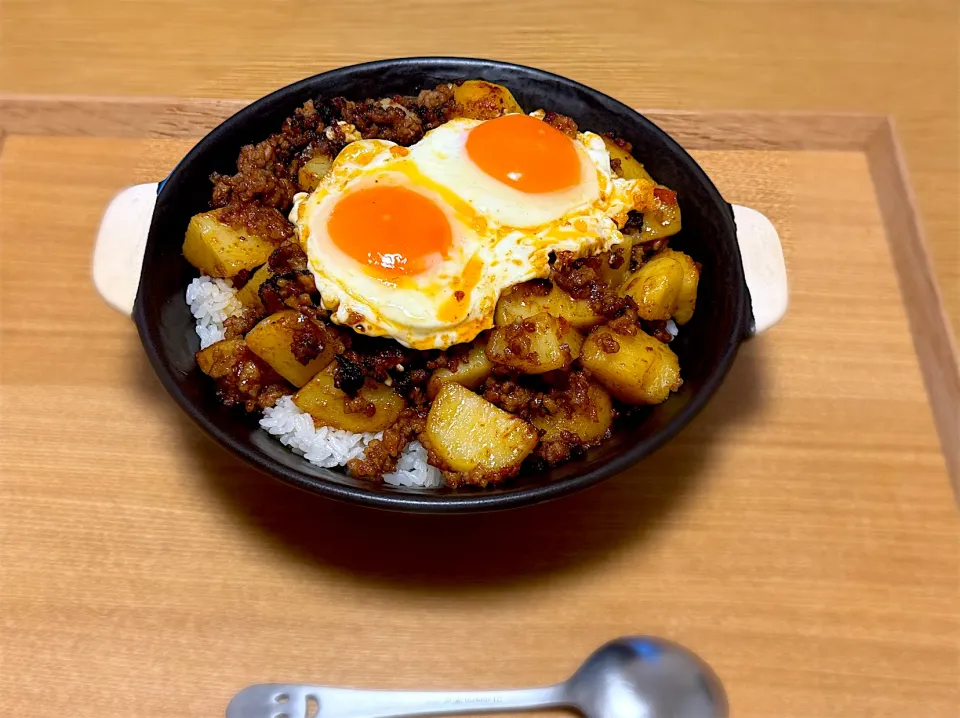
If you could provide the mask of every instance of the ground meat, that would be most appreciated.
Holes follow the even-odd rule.
[[[268,267],[275,274],[285,274],[297,271],[306,271],[308,268],[308,260],[307,256],[297,241],[293,240],[282,243],[271,255],[268,260]]]
[[[263,312],[257,307],[246,307],[237,315],[229,317],[223,322],[224,330],[224,335],[226,339],[238,338],[243,336],[258,323],[263,316]]]
[[[514,465],[495,470],[488,469],[478,466],[467,472],[459,472],[441,468],[441,472],[448,487],[455,488],[468,485],[483,488],[501,483],[519,473],[522,463],[518,463]],[[439,457],[428,449],[428,460],[430,464],[443,466]]]
[[[346,360],[358,366],[363,377],[369,377],[379,382],[384,382],[392,378],[391,371],[402,365],[407,370],[424,365],[429,354],[406,348],[395,341],[382,338],[354,335],[351,342],[351,347],[342,354]]]
[[[669,238],[663,238],[648,242],[636,243],[632,246],[631,255],[631,269],[634,271],[642,266],[655,253],[668,246],[669,242]]]
[[[293,226],[281,212],[274,208],[251,203],[242,204],[228,204],[219,215],[219,220],[232,227],[243,229],[251,234],[274,244],[279,244],[293,235]]]
[[[575,454],[583,450],[583,443],[579,436],[571,432],[564,430],[550,440],[541,442],[536,451],[536,456],[549,466],[555,466],[568,460]]]
[[[538,411],[541,416],[553,416],[562,415],[568,419],[578,414],[596,421],[599,419],[597,407],[591,398],[590,390],[593,383],[584,371],[575,371],[558,378],[557,384],[544,393]],[[582,437],[570,430],[549,433],[549,439],[545,436],[535,453],[535,457],[550,466],[559,464],[601,442],[604,437],[588,442]]]
[[[241,290],[248,282],[252,276],[253,271],[249,269],[242,269],[235,275],[231,279],[234,290]]]
[[[402,371],[398,367],[390,372],[393,379],[393,387],[400,395],[404,397],[409,405],[417,407],[425,407],[429,402],[427,391],[427,385],[431,372],[423,368],[408,369],[404,367]]]
[[[428,131],[450,120],[455,114],[457,110],[457,105],[454,98],[454,86],[450,84],[442,84],[431,90],[423,90],[415,97],[394,97],[394,101],[417,114],[421,122],[423,131]]]
[[[537,330],[537,326],[530,318],[514,324],[500,327],[505,344],[505,355],[515,357],[521,361],[535,364],[538,360],[537,353],[531,350],[532,342],[532,336]]]
[[[291,344],[291,351],[299,363],[305,365],[332,347],[336,353],[343,352],[344,346],[339,335],[333,328],[326,324],[307,317],[305,321],[298,322],[296,329],[294,329]]]
[[[515,376],[505,378],[491,376],[482,385],[480,393],[486,400],[507,411],[527,419],[540,410],[543,399],[542,393],[520,383],[520,379]]]
[[[291,308],[297,309],[316,316],[316,312],[305,311],[316,307],[319,301],[319,297],[313,276],[309,271],[295,271],[286,274],[276,275],[268,278],[260,286],[258,292],[259,297],[268,314]]]
[[[273,406],[279,398],[293,392],[286,382],[271,367],[258,357],[241,342],[232,351],[219,356],[208,373],[216,382],[218,396],[225,406],[243,406],[248,412]]]
[[[606,262],[608,267],[612,270],[616,270],[622,267],[627,260],[625,256],[624,248],[621,246],[617,246],[607,253],[607,257]]]
[[[414,408],[405,408],[392,426],[383,431],[383,436],[367,445],[363,459],[355,459],[348,463],[348,469],[353,476],[371,479],[380,479],[383,474],[393,471],[396,467],[397,460],[408,443],[416,439],[425,430],[428,411],[424,409]]]
[[[587,300],[594,312],[611,320],[619,319],[621,327],[625,327],[636,320],[636,304],[631,297],[622,297],[611,287],[607,285],[603,277],[603,259],[598,256],[579,258],[568,252],[559,252],[552,268],[550,278],[558,286],[576,299]]]
[[[296,179],[296,173],[300,163],[299,155],[308,147],[315,147],[323,141],[322,129],[333,117],[332,111],[325,106],[320,111],[311,100],[284,122],[281,131],[256,144],[244,146],[239,153],[236,173],[232,175],[213,173],[210,178],[214,186],[211,206],[224,209],[221,220],[236,228],[245,228],[252,233],[278,244],[292,235],[292,226],[285,217],[292,204],[294,195],[299,189]]]
[[[344,398],[344,414],[361,414],[369,418],[375,416],[377,409],[376,405],[358,393],[356,396],[348,397]]]
[[[607,326],[616,333],[623,336],[632,336],[636,335],[640,328],[640,322],[635,302],[628,297],[629,302],[622,307],[618,315],[608,321]]]
[[[551,111],[547,111],[543,117],[543,121],[562,132],[571,138],[576,139],[578,132],[578,127],[576,123],[572,118]]]
[[[597,344],[603,353],[612,354],[618,352],[620,349],[620,345],[612,335],[604,332],[601,332],[596,335]]]
[[[644,331],[655,338],[659,341],[665,344],[669,344],[674,338],[666,329],[666,321],[642,321],[641,326]]]
[[[354,126],[364,139],[379,139],[391,141],[404,146],[408,146],[418,141],[424,134],[423,122],[416,113],[391,99],[379,100],[367,99],[359,102],[355,102],[335,97],[334,106],[338,108],[343,119]]]
[[[255,202],[259,209],[276,208],[289,208],[297,189],[287,165],[289,158],[279,153],[273,137],[256,145],[248,145],[242,148],[237,161],[237,173],[231,176],[215,173],[211,175],[211,180],[214,184],[212,203],[214,207],[226,207],[231,204],[242,205]]]

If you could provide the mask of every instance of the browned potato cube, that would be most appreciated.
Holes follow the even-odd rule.
[[[220,209],[195,215],[191,219],[185,235],[182,250],[184,258],[204,274],[214,277],[232,277],[244,270],[250,270],[265,263],[275,248],[271,243],[251,234],[245,230],[237,230],[218,220]]]
[[[674,321],[679,325],[686,324],[692,317],[695,310],[700,271],[698,265],[688,254],[671,249],[664,249],[657,256],[669,257],[675,259],[681,266],[683,270],[683,279],[676,300],[675,310],[673,314]]]
[[[619,175],[625,179],[642,179],[647,181],[654,182],[652,178],[646,171],[643,165],[627,150],[619,145],[612,138],[604,137],[604,141],[611,160],[619,160]]]
[[[478,80],[468,80],[454,88],[454,99],[462,108],[458,115],[462,117],[483,120],[492,119],[505,114],[524,112],[509,90],[501,85]]]
[[[686,254],[673,250],[665,249],[654,256],[639,269],[626,279],[620,290],[621,295],[630,295],[638,305],[638,312],[641,318],[653,321],[674,318],[678,324],[684,324],[690,320],[695,308],[699,274],[699,270],[695,262]]]
[[[616,334],[606,327],[597,327],[584,341],[581,356],[581,364],[614,396],[627,404],[657,404],[666,400],[671,391],[676,391],[681,385],[678,359],[669,347],[643,332],[630,336]]]
[[[246,308],[250,308],[262,310],[264,308],[259,296],[259,288],[266,280],[274,275],[267,264],[264,265],[257,269],[244,286],[237,293],[237,298]]]
[[[335,364],[331,364],[297,392],[293,398],[294,403],[302,410],[310,414],[318,426],[327,426],[351,432],[376,432],[384,430],[395,423],[405,405],[404,401],[396,391],[382,384],[373,387],[365,386],[352,399],[335,386]]]
[[[600,253],[601,263],[601,278],[611,289],[615,290],[621,286],[630,272],[631,252],[633,241],[629,235],[624,235],[624,241],[609,252]],[[577,327],[583,329],[589,327]]]
[[[453,370],[446,368],[439,368],[434,371],[429,380],[427,389],[429,398],[433,399],[439,392],[443,385],[449,382],[454,382],[471,390],[477,389],[488,378],[494,366],[485,354],[486,339],[482,339],[474,342],[466,356],[460,359]]]
[[[602,440],[612,425],[613,417],[613,409],[610,395],[598,384],[591,382],[586,394],[586,401],[572,406],[562,407],[554,413],[538,416],[532,419],[534,426],[543,432],[541,439],[544,443],[564,439],[564,431],[579,437],[582,446],[592,446]]]
[[[537,374],[563,368],[570,365],[579,355],[582,338],[568,323],[542,311],[534,316],[509,325],[495,328],[491,333],[486,348],[486,355],[492,362],[511,367],[528,374]]]
[[[293,309],[278,312],[263,319],[246,334],[246,344],[253,352],[273,368],[276,372],[296,386],[301,387],[308,383],[314,376],[332,362],[339,345],[331,331]],[[323,347],[315,358],[303,363],[295,356],[293,348],[295,342],[302,339],[305,335],[316,339]]]
[[[442,469],[463,473],[474,472],[486,477],[477,483],[484,483],[515,475],[521,463],[534,449],[538,442],[538,434],[532,426],[523,420],[499,408],[459,384],[450,382],[443,385],[430,408],[424,439],[432,457]]]
[[[620,290],[620,295],[632,297],[638,306],[638,313],[640,317],[649,321],[664,321],[671,318],[677,307],[677,302],[683,279],[683,268],[680,263],[671,257],[657,255],[653,257],[626,279]]]
[[[203,372],[214,379],[218,379],[228,374],[247,351],[247,347],[243,338],[238,338],[219,341],[198,352],[196,358],[198,365]]]
[[[304,164],[298,171],[298,181],[301,187],[306,191],[311,192],[316,189],[324,175],[328,172],[333,163],[333,158],[324,154],[317,154]]]
[[[681,230],[681,215],[676,193],[668,188],[658,185],[651,188],[648,201],[643,210],[644,221],[639,241],[645,242],[672,236]]]
[[[555,317],[562,317],[576,329],[585,330],[604,322],[604,317],[594,312],[587,300],[576,300],[557,286],[537,279],[512,286],[503,292],[496,306],[494,320],[496,326],[507,326],[545,311]]]

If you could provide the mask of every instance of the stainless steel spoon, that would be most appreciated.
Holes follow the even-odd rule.
[[[409,716],[489,713],[552,707],[572,707],[589,718],[727,718],[728,708],[725,693],[717,676],[700,658],[676,644],[654,636],[622,637],[604,645],[590,656],[569,680],[552,686],[521,690],[410,692],[359,690],[292,684],[262,684],[245,688],[234,697],[226,711],[226,718],[399,718]]]

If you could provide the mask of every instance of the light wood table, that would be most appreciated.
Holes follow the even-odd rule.
[[[690,645],[716,667],[728,687],[736,715],[751,718],[956,718],[960,695],[960,525],[897,284],[898,259],[865,153],[845,144],[809,150],[702,142],[692,150],[730,201],[753,205],[773,218],[784,239],[794,301],[784,325],[744,347],[725,386],[703,415],[653,459],[592,491],[531,510],[472,517],[414,517],[359,510],[315,499],[257,475],[203,437],[164,394],[145,361],[133,325],[98,301],[86,271],[102,206],[119,187],[162,177],[194,140],[137,136],[117,120],[115,136],[82,137],[85,118],[66,115],[70,129],[10,133],[0,153],[0,696],[6,715],[180,718],[220,715],[231,692],[250,682],[298,679],[384,688],[522,685],[556,681],[601,641],[628,632],[655,632]],[[384,55],[452,52],[517,60],[574,76],[638,106],[820,107],[893,111],[901,121],[944,287],[948,290],[956,189],[956,12],[953,3],[670,3],[620,16],[609,5],[506,2],[343,6],[234,2],[221,18],[211,4],[3,3],[2,91],[252,97],[314,71]]]

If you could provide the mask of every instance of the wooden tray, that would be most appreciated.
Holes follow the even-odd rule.
[[[5,658],[0,680],[6,715],[218,717],[234,691],[251,682],[287,680],[386,688],[508,687],[556,681],[608,637],[649,631],[691,646],[715,667],[728,688],[735,717],[955,716],[960,699],[960,531],[947,472],[960,477],[960,383],[955,352],[922,241],[893,129],[885,118],[860,116],[647,112],[694,153],[730,201],[758,208],[779,226],[793,291],[785,322],[743,348],[728,381],[703,415],[656,457],[600,487],[549,505],[489,516],[423,517],[379,513],[323,501],[257,475],[204,438],[167,398],[146,363],[132,323],[100,303],[87,276],[93,240],[102,209],[117,189],[163,177],[199,136],[243,102],[52,98],[0,99],[0,125],[6,134],[0,158],[2,415],[0,600]]]

